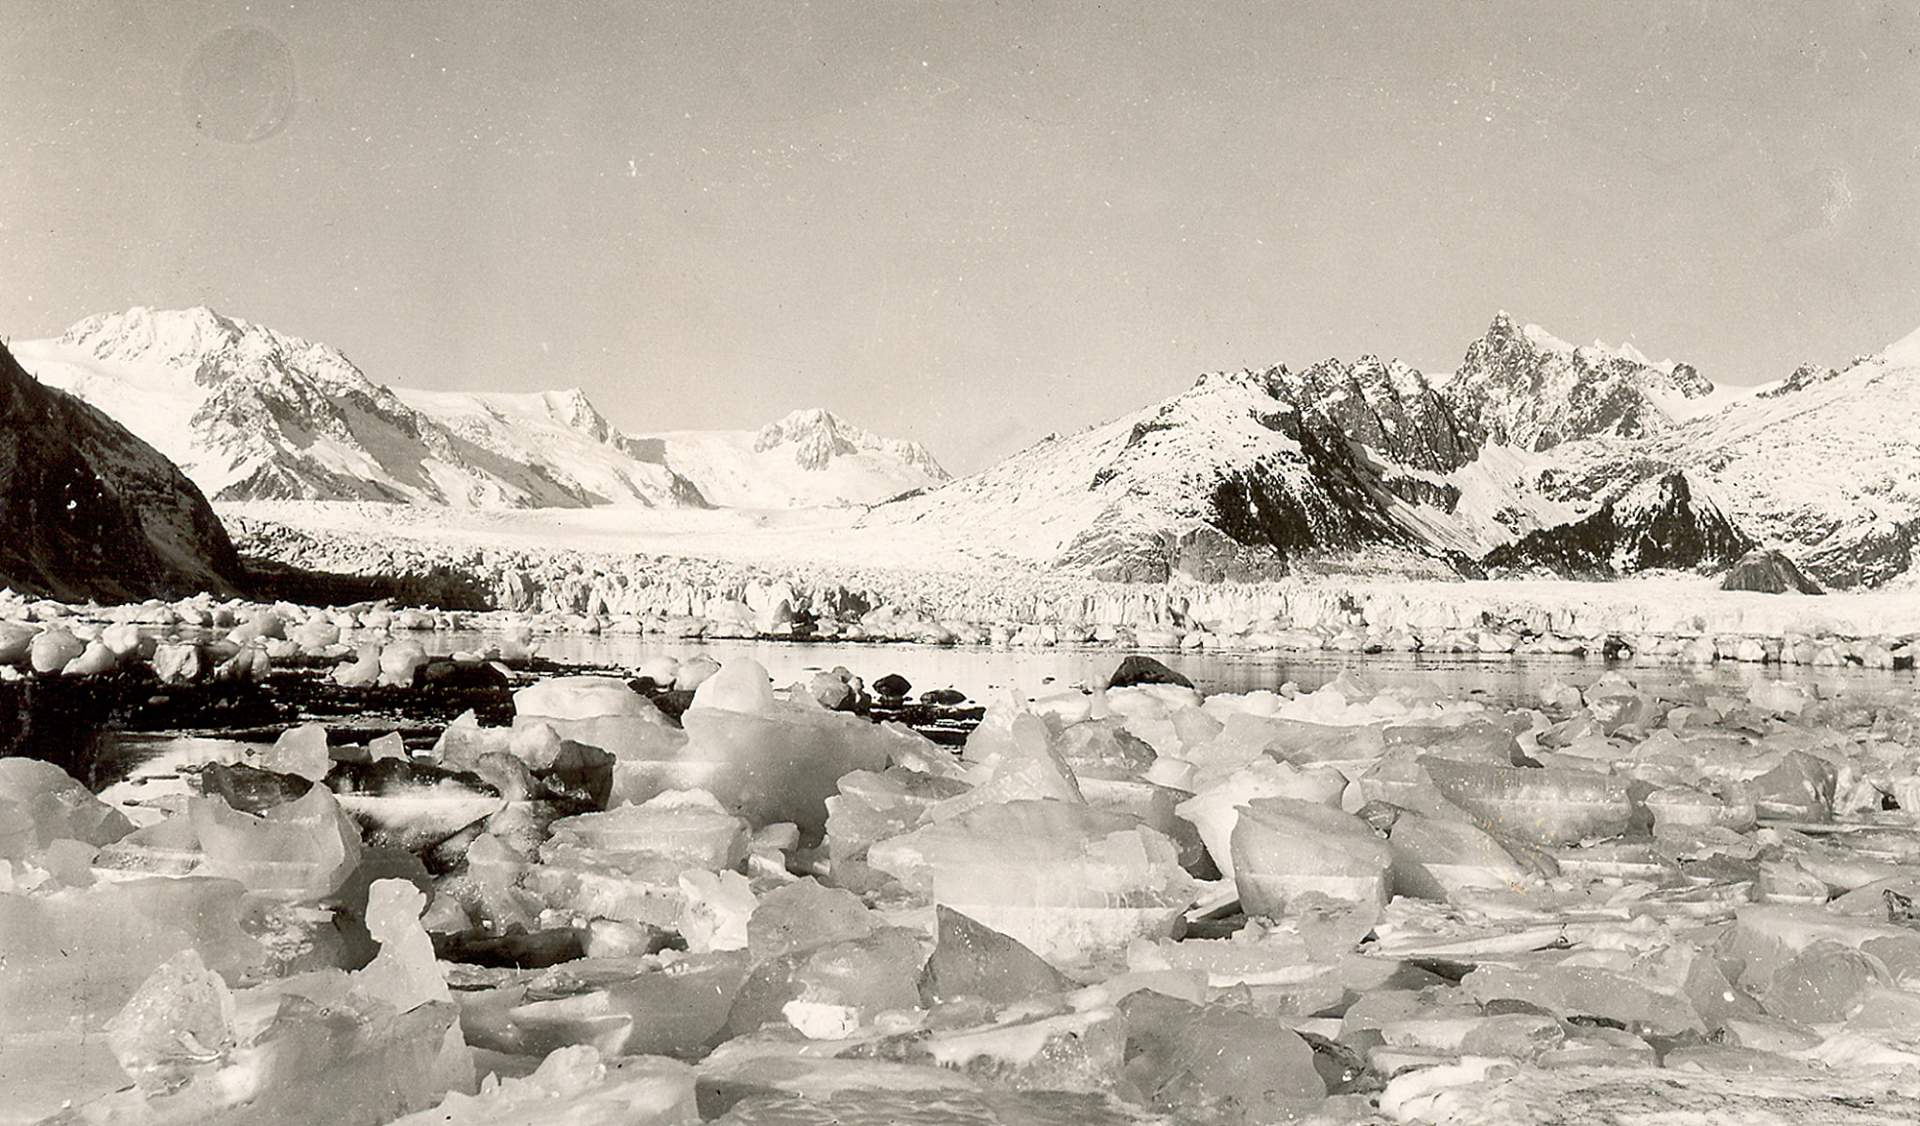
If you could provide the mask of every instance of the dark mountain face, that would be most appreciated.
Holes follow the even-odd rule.
[[[242,573],[234,548],[203,495],[171,462],[97,410],[32,378],[0,347],[0,581],[15,588],[65,599],[133,599],[235,589]]]
[[[1824,593],[1820,586],[1804,574],[1793,560],[1780,551],[1768,549],[1755,549],[1744,556],[1730,569],[1721,584],[1722,589],[1763,593],[1819,595]]]
[[[1471,462],[1479,450],[1474,440],[1462,433],[1450,405],[1418,371],[1397,360],[1388,362],[1369,354],[1348,365],[1336,359],[1323,360],[1295,376],[1276,368],[1275,380],[1303,412],[1322,416],[1343,434],[1399,465],[1441,473],[1449,472]]]
[[[1605,579],[1649,569],[1708,571],[1726,568],[1756,545],[1710,502],[1696,502],[1685,474],[1673,470],[1640,483],[1579,520],[1536,531],[1490,552],[1483,564],[1496,577],[1544,572],[1567,578]]]

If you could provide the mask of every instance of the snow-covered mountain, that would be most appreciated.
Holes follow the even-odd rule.
[[[464,507],[580,507],[610,504],[692,508],[712,503],[773,507],[874,502],[945,479],[945,473],[919,445],[876,437],[824,411],[801,411],[758,432],[685,432],[634,439],[616,430],[579,389],[521,394],[430,391],[390,387],[373,381],[336,349],[199,307],[179,310],[135,309],[83,319],[57,339],[18,343],[21,364],[40,379],[104,410],[173,460],[215,500],[321,500],[395,502]]]
[[[1695,496],[1685,472],[1670,468],[1631,485],[1580,518],[1532,531],[1511,543],[1496,548],[1482,561],[1490,574],[1500,577],[1544,574],[1586,579],[1608,579],[1645,570],[1723,570],[1736,562],[1755,545],[1711,499]]]
[[[1410,437],[1425,424],[1445,436],[1431,391],[1417,373],[1365,360],[1351,367],[1328,363],[1296,375],[1284,369],[1205,374],[1192,388],[1161,403],[1073,436],[1046,440],[978,474],[875,510],[871,523],[946,527],[952,535],[995,545],[1008,554],[1099,577],[1130,581],[1160,581],[1176,575],[1204,580],[1273,578],[1296,569],[1374,568],[1431,576],[1451,569],[1446,551],[1428,542],[1396,515],[1404,503],[1389,490],[1377,466],[1342,427],[1352,425],[1413,461],[1451,463],[1444,446]]]
[[[1762,388],[1718,387],[1685,363],[1651,361],[1631,346],[1575,345],[1501,313],[1444,378],[1380,356],[1207,375],[1178,395],[1069,437],[1053,437],[967,478],[952,480],[920,445],[875,436],[824,410],[799,411],[757,431],[621,433],[578,391],[514,394],[398,390],[375,383],[336,350],[203,310],[134,311],[85,319],[58,339],[17,345],[24,367],[96,405],[173,458],[214,498],[375,500],[470,507],[715,506],[755,509],[870,505],[862,524],[912,542],[959,545],[1018,563],[1126,581],[1258,579],[1299,571],[1609,575],[1648,569],[1722,570],[1750,546],[1780,549],[1826,586],[1877,585],[1912,570],[1920,546],[1920,333],[1837,369],[1809,364]]]
[[[95,408],[31,378],[5,348],[0,348],[0,586],[70,599],[122,599],[233,590],[241,580],[238,558],[224,528],[194,484],[160,453]]]
[[[1920,331],[1837,370],[1804,365],[1786,380],[1761,388],[1720,411],[1702,417],[1650,444],[1653,453],[1683,466],[1723,498],[1732,517],[1769,546],[1778,547],[1828,586],[1876,585],[1913,568],[1920,551],[1920,336]]]
[[[663,465],[692,482],[709,502],[726,508],[788,508],[873,504],[948,481],[949,475],[924,447],[915,442],[882,437],[855,426],[828,410],[798,410],[756,431],[672,431],[635,436],[628,444],[634,455]]]
[[[404,403],[391,389],[370,380],[338,350],[199,307],[181,310],[135,309],[83,319],[56,340],[25,342],[18,349],[23,364],[43,382],[74,394],[106,412],[167,455],[216,500],[294,499],[411,502],[473,506],[579,505],[592,502],[575,483],[561,479],[538,461],[520,462],[459,435]]]
[[[566,483],[581,505],[636,503],[646,505],[706,506],[709,502],[696,485],[670,469],[639,456],[635,442],[610,424],[580,389],[526,393],[452,392],[394,388],[399,400],[471,443],[520,465],[540,465],[553,479]]]
[[[1323,361],[1305,369],[1214,374],[1160,404],[1068,438],[1051,438],[979,474],[876,510],[867,522],[972,537],[1016,558],[1107,578],[1260,578],[1294,569],[1364,569],[1604,577],[1648,569],[1723,570],[1756,543],[1779,546],[1831,586],[1873,585],[1912,567],[1920,525],[1920,334],[1837,371],[1806,366],[1779,384],[1759,388],[1717,387],[1685,363],[1651,361],[1630,346],[1575,345],[1500,313],[1450,376],[1432,380],[1397,360]]]
[[[1470,344],[1463,361],[1446,386],[1447,397],[1462,428],[1480,442],[1492,441],[1538,452],[1577,438],[1600,436],[1638,438],[1660,433],[1714,403],[1716,387],[1689,365],[1672,361],[1652,362],[1629,344],[1614,348],[1599,342],[1578,348],[1532,324],[1517,326],[1504,310],[1496,315],[1484,336]]]

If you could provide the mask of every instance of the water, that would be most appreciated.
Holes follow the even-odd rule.
[[[1610,664],[1598,659],[1544,655],[1297,653],[1237,653],[1198,651],[1150,653],[1206,693],[1277,689],[1288,681],[1309,692],[1347,671],[1364,676],[1382,687],[1415,687],[1506,704],[1530,703],[1544,684],[1557,680],[1585,687],[1612,667],[1651,691],[1678,692],[1697,685],[1741,693],[1755,679],[1786,679],[1819,687],[1823,694],[1864,693],[1876,696],[1914,690],[1913,672],[1723,663],[1698,668],[1674,663]],[[1049,649],[1000,649],[884,643],[672,640],[653,636],[561,634],[536,638],[538,655],[559,662],[630,668],[652,657],[705,654],[723,662],[735,656],[749,656],[766,667],[776,684],[784,685],[840,665],[870,681],[897,672],[912,683],[914,692],[955,687],[981,703],[997,702],[1012,693],[1024,699],[1103,683],[1128,652],[1107,647],[1057,647]],[[421,635],[432,653],[481,648],[500,642],[499,636],[472,631]]]
[[[1412,688],[1504,706],[1531,705],[1546,684],[1557,681],[1585,687],[1613,668],[1646,690],[1679,698],[1704,688],[1711,693],[1742,694],[1754,679],[1787,679],[1816,686],[1823,696],[1848,695],[1874,700],[1913,700],[1917,685],[1913,672],[1721,663],[1703,668],[1676,664],[1612,664],[1596,659],[1535,655],[1200,652],[1151,653],[1207,693],[1277,689],[1288,682],[1310,692],[1345,672],[1362,676],[1380,688]],[[906,677],[916,694],[935,688],[957,688],[976,702],[992,704],[1014,697],[1022,700],[1102,684],[1127,653],[1109,648],[994,649],[849,642],[691,641],[621,635],[565,634],[538,637],[538,655],[560,663],[631,669],[651,657],[707,655],[722,662],[745,655],[763,664],[779,686],[804,680],[816,672],[842,665],[870,682],[890,672]],[[103,797],[159,817],[152,802],[187,791],[180,771],[216,759],[236,762],[243,746],[224,739],[123,732],[110,738],[106,751],[126,764]],[[500,635],[469,631],[412,635],[434,654],[481,649],[502,642]]]

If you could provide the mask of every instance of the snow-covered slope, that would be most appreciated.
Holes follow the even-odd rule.
[[[83,319],[57,339],[21,342],[16,349],[23,366],[47,384],[69,392],[106,412],[175,461],[209,496],[221,501],[298,500],[398,502],[463,507],[575,507],[613,504],[676,507],[716,504],[763,508],[870,503],[945,480],[947,475],[918,444],[878,437],[821,410],[797,412],[759,431],[681,432],[636,439],[619,432],[578,389],[523,394],[412,390],[388,387],[370,379],[338,350],[200,307],[176,310],[135,309]]]
[[[611,425],[580,389],[526,393],[453,392],[394,388],[401,401],[470,442],[521,465],[537,465],[586,504],[623,504],[701,506],[708,502],[696,486],[667,467],[636,457],[634,442]]]
[[[1432,393],[1410,368],[1397,381],[1380,365],[1362,363],[1360,373],[1323,364],[1297,375],[1284,369],[1205,374],[1191,389],[1154,406],[1072,436],[1046,440],[978,474],[874,510],[867,525],[908,529],[941,528],[947,535],[993,545],[1008,555],[1102,578],[1155,582],[1175,575],[1209,580],[1271,578],[1299,569],[1371,568],[1411,574],[1445,574],[1447,559],[1394,516],[1397,499],[1334,415],[1379,436],[1406,431],[1427,417]],[[1446,459],[1423,441],[1397,448],[1406,457]]]
[[[156,310],[137,307],[121,313],[88,317],[54,340],[21,343],[20,360],[41,382],[68,391],[111,415],[174,460],[208,495],[221,500],[272,499],[371,500],[477,506],[580,505],[592,499],[538,463],[523,463],[465,438],[409,407],[388,388],[370,380],[338,350],[205,309]]]
[[[89,405],[34,380],[0,347],[0,585],[70,599],[120,599],[232,590],[240,581],[240,566],[229,538],[198,488],[159,452]]]
[[[1769,546],[1778,546],[1827,585],[1875,585],[1912,568],[1920,540],[1920,332],[1836,371],[1804,366],[1789,379],[1676,430],[1651,445],[1653,453],[1688,467],[1724,498],[1733,516]]]
[[[1723,569],[1755,542],[1784,548],[1827,584],[1872,586],[1913,567],[1920,532],[1920,333],[1839,371],[1806,367],[1780,383],[1758,388],[1718,388],[1685,364],[1652,361],[1631,346],[1575,345],[1500,313],[1453,374],[1439,380],[1379,357],[1211,376],[1165,402],[1066,439],[1049,439],[979,474],[875,511],[868,524],[971,538],[1012,556],[1109,578],[1261,578],[1296,567],[1401,570],[1481,560],[1500,573],[1615,575],[1646,569]]]
[[[763,509],[872,504],[947,481],[950,476],[919,443],[877,436],[846,421],[828,410],[798,410],[756,431],[671,431],[636,436],[628,442],[631,453],[664,466],[690,481],[709,502],[719,506]]]

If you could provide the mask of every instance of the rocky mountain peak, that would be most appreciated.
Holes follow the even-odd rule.
[[[854,454],[859,448],[848,432],[853,429],[831,412],[820,407],[793,411],[781,419],[762,427],[756,435],[754,445],[756,452],[763,452],[783,446],[793,446],[795,462],[805,470],[823,470],[834,457]]]
[[[1678,404],[1711,394],[1715,387],[1690,365],[1668,361],[1653,363],[1631,345],[1613,347],[1600,343],[1576,347],[1532,323],[1516,329],[1513,318],[1503,311],[1495,316],[1486,334],[1469,345],[1460,368],[1446,385],[1445,394],[1462,427],[1476,443],[1493,442],[1541,452],[1566,441],[1602,435],[1635,438],[1660,433],[1676,424],[1683,413]]]
[[[823,470],[836,459],[866,452],[881,453],[921,470],[935,481],[946,481],[950,476],[919,443],[900,439],[883,438],[849,422],[828,409],[816,407],[796,410],[755,432],[752,449],[759,453],[791,447],[795,463],[805,471]]]

